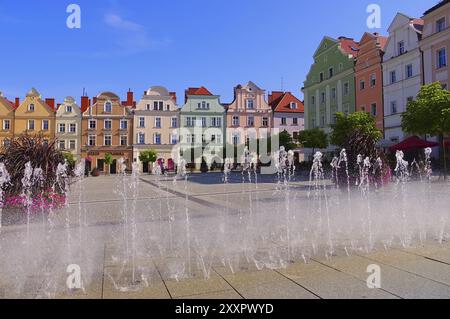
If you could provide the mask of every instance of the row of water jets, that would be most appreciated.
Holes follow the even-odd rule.
[[[420,166],[414,162],[410,165],[399,150],[396,155],[397,161],[393,183],[383,185],[379,180],[372,180],[370,176],[383,169],[381,158],[372,159],[358,155],[356,164],[359,173],[356,179],[351,179],[346,149],[331,161],[331,176],[336,185],[342,185],[338,179],[343,178],[344,189],[336,187],[327,179],[323,163],[323,153],[315,153],[307,184],[297,183],[294,153],[281,148],[272,156],[277,177],[273,190],[262,187],[259,181],[257,156],[246,148],[241,159],[242,170],[240,181],[232,171],[234,160],[226,159],[224,163],[222,205],[204,210],[194,207],[190,193],[190,183],[184,158],[178,159],[176,172],[172,178],[162,172],[158,165],[154,168],[157,196],[149,201],[142,199],[143,184],[137,163],[133,163],[131,174],[126,173],[125,159],[118,160],[119,173],[116,177],[115,192],[120,203],[120,224],[105,227],[106,231],[100,236],[97,229],[88,222],[90,214],[86,204],[85,165],[83,159],[74,169],[75,180],[71,184],[66,163],[59,164],[56,170],[56,181],[52,188],[64,192],[66,201],[63,210],[43,212],[44,241],[37,250],[32,235],[31,188],[44,180],[41,168],[32,168],[29,162],[25,167],[22,182],[22,195],[26,200],[26,221],[24,248],[18,258],[23,264],[20,275],[15,276],[22,294],[26,279],[39,266],[39,276],[44,278],[41,288],[50,298],[58,294],[59,280],[54,271],[56,263],[82,265],[86,273],[79,288],[83,290],[94,282],[99,263],[109,263],[111,267],[103,267],[102,271],[115,289],[122,292],[139,290],[149,286],[159,277],[176,280],[193,277],[209,278],[214,267],[226,267],[233,273],[242,269],[282,268],[298,260],[306,262],[311,258],[322,254],[328,258],[341,252],[346,254],[367,253],[379,248],[386,249],[397,246],[410,247],[432,240],[441,243],[448,239],[448,192],[431,184],[431,149],[425,149],[425,168],[420,170],[421,183],[409,183],[411,175]],[[3,187],[11,181],[4,164],[0,164],[0,199]],[[65,239],[61,240],[55,220],[57,215],[64,217],[63,232]],[[12,255],[12,248],[2,247],[0,240],[0,253],[4,256]],[[95,259],[94,248],[103,250],[102,259]],[[173,190],[184,196],[175,198],[170,195]],[[0,262],[9,266],[6,258]],[[74,195],[70,204],[68,197]]]

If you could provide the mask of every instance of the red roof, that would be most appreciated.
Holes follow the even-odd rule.
[[[207,95],[211,96],[213,95],[209,90],[202,86],[203,87],[197,88],[188,88],[188,90],[186,92],[187,95]]]
[[[284,92],[286,93],[278,92],[274,92],[269,95],[269,101],[271,101],[269,104],[272,108],[274,112],[295,113],[304,113],[304,104],[290,92]],[[291,103],[294,102],[298,105],[296,109],[291,109]]]
[[[390,148],[391,151],[403,151],[415,149],[424,149],[430,147],[434,147],[439,146],[439,144],[435,142],[431,142],[423,140],[416,136],[413,136],[406,139],[400,143],[391,147]]]
[[[357,57],[359,53],[359,43],[354,40],[354,39],[343,37],[339,37],[340,45],[342,50],[346,53],[355,57]]]

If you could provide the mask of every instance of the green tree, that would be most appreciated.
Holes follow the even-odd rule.
[[[408,103],[406,112],[402,115],[402,125],[404,130],[410,134],[438,136],[440,143],[441,164],[443,168],[444,178],[446,180],[447,173],[446,150],[444,136],[450,132],[450,92],[442,88],[441,83],[438,82],[423,86],[418,94],[416,99]]]
[[[112,165],[113,161],[113,157],[111,153],[106,153],[105,156],[104,160],[106,165],[108,166],[108,171],[107,171],[109,175],[110,167]]]
[[[140,152],[139,156],[139,160],[143,163],[147,163],[145,164],[151,163],[155,163],[157,159],[157,153],[155,150],[149,149],[151,150],[147,150]]]
[[[300,144],[304,147],[306,148],[310,148],[313,150],[313,154],[315,153],[315,149],[324,149],[328,147],[328,138],[325,132],[321,130],[318,128],[314,128],[314,129],[302,131],[299,134],[297,139]]]
[[[376,126],[376,121],[374,117],[370,114],[363,111],[359,111],[351,114],[347,116],[342,112],[336,113],[336,123],[332,125],[332,132],[330,135],[330,140],[331,144],[342,147],[345,145],[348,139],[354,131],[358,130],[360,132],[364,133],[365,136],[374,140],[377,142],[382,139],[382,133]]]
[[[297,145],[294,141],[291,135],[285,130],[286,131],[281,132],[278,137],[279,137],[279,147],[284,146],[286,151],[292,150],[296,148],[297,146]]]
[[[62,154],[67,163],[72,170],[75,166],[76,162],[72,153],[68,152],[63,152]]]

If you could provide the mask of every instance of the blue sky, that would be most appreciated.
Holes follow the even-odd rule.
[[[343,35],[359,40],[364,31],[385,33],[397,11],[415,17],[421,17],[424,11],[438,2],[438,0],[318,0],[314,1],[292,0],[114,0],[28,0],[0,0],[0,28],[1,54],[0,89],[8,98],[21,97],[32,87],[36,87],[44,97],[55,97],[59,102],[66,96],[74,96],[78,102],[84,87],[91,97],[106,90],[115,92],[124,99],[126,91],[131,88],[139,100],[144,90],[153,85],[163,85],[180,96],[179,103],[186,87],[203,85],[222,97],[221,102],[232,102],[234,85],[251,80],[268,91],[280,90],[283,77],[284,88],[301,97],[300,89],[312,62],[312,56],[324,35],[335,37]],[[371,2],[381,6],[382,29],[368,30],[366,8]],[[71,2],[81,6],[81,29],[68,29],[66,8]]]

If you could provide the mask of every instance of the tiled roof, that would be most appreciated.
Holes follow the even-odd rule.
[[[186,92],[187,95],[208,95],[212,96],[213,95],[209,90],[202,86],[203,87],[197,88],[188,88],[188,90]]]
[[[273,100],[270,104],[271,107],[274,112],[295,113],[304,113],[304,105],[302,101],[301,101],[290,92],[286,92],[279,95],[277,94],[281,92],[273,92],[273,93],[269,95],[269,100]],[[291,103],[293,102],[297,103],[297,109],[291,109]],[[275,96],[271,95],[275,93]]]
[[[340,45],[342,50],[346,53],[355,57],[357,57],[359,53],[359,43],[354,40],[354,39],[343,37],[339,37]]]

